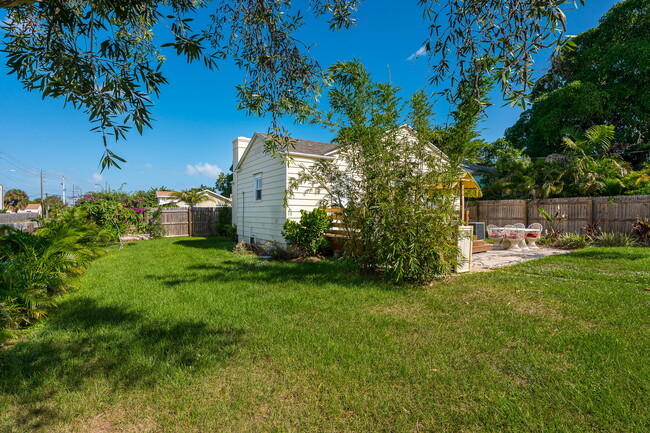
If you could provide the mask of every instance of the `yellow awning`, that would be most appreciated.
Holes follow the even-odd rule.
[[[482,197],[482,192],[479,184],[478,183],[469,172],[465,171],[463,175],[460,180],[463,187],[465,193],[465,197],[472,198],[478,198]]]

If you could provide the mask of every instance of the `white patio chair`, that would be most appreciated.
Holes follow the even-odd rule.
[[[526,244],[525,237],[525,232],[523,232],[524,236],[520,239],[519,243],[519,247],[523,250],[527,250],[529,248]],[[515,223],[512,228],[518,229],[525,230],[526,226],[522,223]]]
[[[529,225],[528,229],[535,231],[528,232],[526,236],[526,240],[528,243],[528,247],[532,249],[536,249],[540,248],[536,245],[536,241],[537,241],[541,235],[543,227],[540,223],[534,223]]]
[[[493,224],[491,224],[486,227],[487,235],[488,233],[488,238],[493,240],[493,248],[503,248],[502,242],[503,240],[503,230]]]
[[[521,241],[525,238],[524,233],[513,227],[504,229],[504,239],[509,241],[510,245],[508,250],[520,251],[522,249],[520,246]]]

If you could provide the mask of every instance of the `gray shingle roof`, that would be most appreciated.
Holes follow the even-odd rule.
[[[288,150],[291,154],[291,152],[307,154],[314,155],[324,155],[336,149],[338,146],[334,144],[301,139],[291,138],[290,146],[289,146]],[[267,140],[269,135],[264,133],[256,133]]]

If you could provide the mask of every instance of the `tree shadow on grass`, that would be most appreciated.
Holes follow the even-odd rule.
[[[233,247],[233,243],[230,239],[222,237],[207,237],[205,238],[199,238],[181,239],[174,242],[173,241],[173,245],[177,245],[194,248],[201,249],[213,249],[231,251]]]
[[[303,262],[271,261],[253,258],[249,260],[226,260],[216,263],[187,265],[182,271],[173,275],[152,274],[145,277],[149,279],[155,280],[168,287],[175,287],[182,284],[203,283],[244,283],[274,284],[285,285],[291,283],[299,283],[319,286],[332,284],[345,288],[353,289],[367,287],[379,288],[385,290],[402,290],[411,287],[406,285],[398,286],[383,282],[375,275],[362,275],[352,265],[333,260],[324,260],[317,262]]]
[[[63,303],[47,322],[43,331],[0,352],[0,392],[14,395],[19,398],[21,408],[15,422],[27,429],[40,428],[55,421],[58,415],[50,400],[59,389],[75,390],[94,380],[106,381],[113,389],[134,387],[151,388],[173,376],[194,375],[207,367],[223,365],[235,354],[243,336],[242,329],[216,328],[201,320],[150,320],[119,305],[100,306],[91,298],[74,298]]]

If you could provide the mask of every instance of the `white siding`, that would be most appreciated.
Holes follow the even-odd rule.
[[[326,190],[318,185],[313,185],[310,183],[303,183],[300,187],[295,190],[292,197],[287,200],[288,206],[286,210],[286,215],[287,219],[296,220],[300,220],[300,210],[310,211],[317,207],[321,206],[322,201],[326,199],[328,195]],[[291,179],[298,178],[304,169],[307,169],[315,163],[315,159],[300,157],[294,157],[292,161],[288,164],[287,171],[287,189]]]
[[[274,157],[264,152],[263,140],[256,136],[251,140],[250,147],[241,165],[234,175],[233,197],[233,222],[237,227],[238,236],[240,240],[250,241],[251,236],[255,236],[256,242],[276,241],[283,243],[284,239],[281,234],[285,219],[285,213],[283,204],[286,185],[286,169],[282,159],[278,157]],[[255,174],[262,174],[262,200],[254,201]]]

